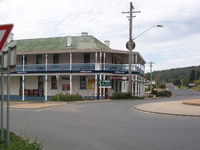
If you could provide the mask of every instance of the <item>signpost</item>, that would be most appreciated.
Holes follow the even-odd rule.
[[[11,61],[11,51],[13,51],[12,54],[14,57],[15,59],[16,57],[16,55],[14,51],[16,50],[16,44],[15,47],[11,46],[9,46],[9,42],[13,42],[11,38],[11,41],[8,41],[7,40],[10,34],[13,27],[13,24],[6,24],[4,25],[0,25],[0,43],[1,61],[1,96],[1,142],[5,141],[4,140],[3,129],[3,100],[4,98],[3,93],[4,95],[3,88],[3,84],[4,80],[3,78],[4,74],[4,70],[7,70],[7,118],[6,116],[7,122],[6,121],[7,125],[6,141],[7,147],[9,144],[9,139],[10,141],[9,132],[9,108],[10,90],[10,67],[11,63],[13,65],[15,64],[14,61]],[[7,52],[2,51],[4,48],[4,46],[6,42],[7,41]]]
[[[111,81],[109,80],[100,80],[99,84],[100,86],[100,88],[111,88]]]

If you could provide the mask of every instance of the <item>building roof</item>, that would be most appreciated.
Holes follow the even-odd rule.
[[[57,53],[76,52],[94,52],[99,51],[112,53],[119,54],[128,54],[128,51],[112,49],[110,48],[100,41],[93,36],[91,35],[84,35],[80,36],[71,36],[59,37],[45,38],[25,39],[20,40],[16,40],[17,44],[17,53],[18,55],[25,54],[36,54],[53,53]],[[145,61],[139,53],[135,51],[132,51],[132,54],[134,54],[138,55],[141,60],[145,63]],[[71,43],[69,47],[68,45],[68,38],[70,38]]]
[[[28,39],[21,40],[17,40],[17,53],[30,53],[41,52],[60,51],[70,51],[74,49],[78,50],[93,49],[97,49],[101,50],[106,49],[110,49],[110,48],[100,41],[98,40],[94,37],[90,35],[86,35],[82,36],[72,36],[62,37],[46,38]],[[67,46],[67,38],[71,38],[71,46]]]

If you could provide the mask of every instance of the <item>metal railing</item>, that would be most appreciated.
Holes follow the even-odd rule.
[[[47,72],[56,71],[98,71],[96,70],[100,71],[117,72],[127,72],[128,70],[128,64],[102,64],[88,63],[82,64],[84,63],[75,63],[71,64],[71,66],[70,68],[70,64],[48,64],[47,66],[44,64],[43,64],[23,65],[17,65],[16,68],[16,72],[44,72],[49,71]],[[144,74],[144,69],[134,64],[132,64],[132,70],[133,72],[137,72],[141,74]]]

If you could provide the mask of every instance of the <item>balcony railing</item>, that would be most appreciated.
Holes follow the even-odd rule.
[[[47,66],[44,64],[43,64],[23,65],[17,65],[16,68],[16,72],[20,73],[20,72],[24,73],[22,72],[52,72],[56,71],[54,72],[78,71],[78,72],[85,71],[101,71],[118,73],[122,72],[127,73],[129,69],[129,65],[127,64],[104,64],[86,63],[84,64],[75,63],[71,64],[71,66],[70,68],[70,64],[48,64]],[[138,65],[132,64],[131,68],[132,72],[136,72],[142,74],[144,74],[144,70],[137,66]]]

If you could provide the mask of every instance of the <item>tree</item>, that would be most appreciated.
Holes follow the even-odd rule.
[[[189,80],[191,83],[194,82],[195,78],[195,69],[192,69],[190,75]]]
[[[149,80],[150,80],[150,73],[146,73],[145,76],[146,79]]]
[[[158,88],[161,84],[161,75],[159,73],[156,77],[156,85]]]
[[[178,79],[174,81],[174,85],[181,86],[181,81]]]

